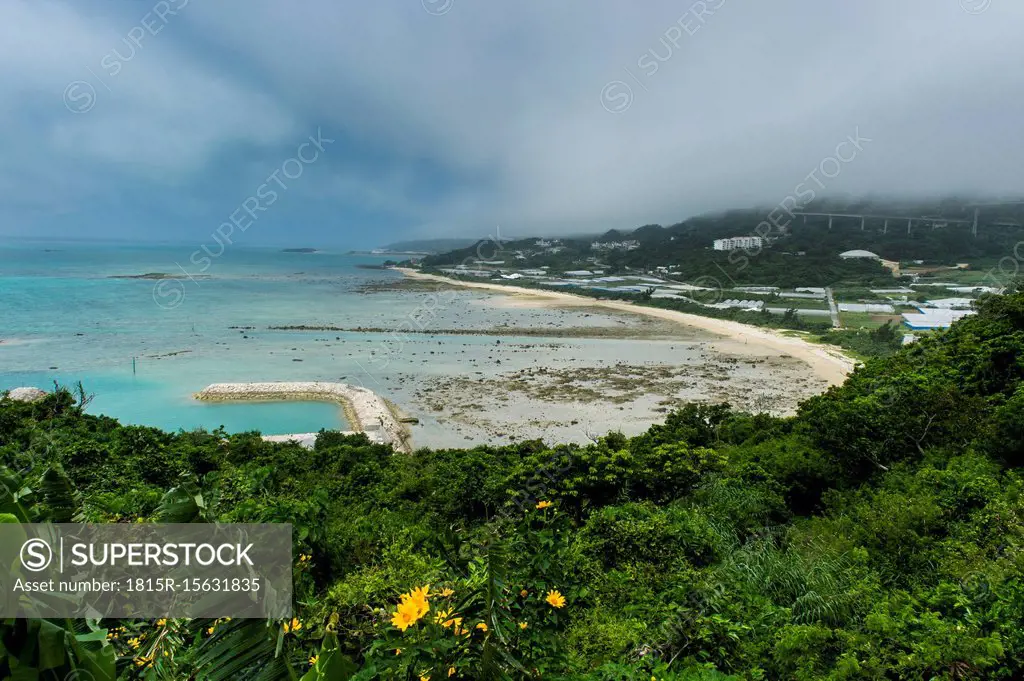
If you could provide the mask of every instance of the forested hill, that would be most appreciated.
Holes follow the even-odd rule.
[[[806,402],[791,419],[739,414],[719,406],[689,406],[637,438],[611,434],[585,447],[537,443],[397,455],[360,437],[323,433],[312,452],[290,445],[263,443],[255,434],[167,433],[85,414],[65,391],[32,405],[0,401],[1,511],[9,522],[76,518],[100,522],[292,522],[295,527],[296,621],[3,621],[0,625],[0,678],[73,678],[222,679],[587,679],[591,681],[710,679],[1020,679],[1024,675],[1024,347],[1024,294],[983,298],[978,313],[885,359],[871,360],[842,385]]]
[[[831,231],[826,216],[790,217],[781,209],[751,209],[693,218],[671,226],[649,225],[635,229],[614,230],[593,239],[563,238],[553,247],[538,247],[536,238],[507,241],[485,240],[472,246],[425,258],[422,263],[429,268],[503,259],[508,267],[543,266],[565,269],[579,268],[594,257],[613,271],[626,267],[648,269],[676,264],[688,277],[720,276],[723,266],[738,283],[762,282],[782,286],[828,284],[846,277],[864,280],[870,274],[856,270],[866,264],[839,261],[838,253],[858,249],[871,251],[890,261],[918,260],[944,265],[1003,257],[1011,253],[1015,244],[1024,237],[1024,205],[1007,204],[980,208],[978,236],[973,235],[973,203],[964,199],[919,203],[817,201],[803,207],[802,211],[893,216],[887,219],[861,219],[835,217]],[[711,251],[713,240],[739,236],[768,236],[770,244],[749,253],[742,268],[726,253]],[[640,242],[633,250],[596,249],[592,245],[625,241]],[[813,269],[832,268],[832,273],[814,278]],[[869,262],[872,272],[884,280],[886,272]],[[906,218],[917,218],[908,234]],[[797,278],[786,272],[793,269],[803,271]]]

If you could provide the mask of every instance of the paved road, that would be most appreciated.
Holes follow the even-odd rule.
[[[839,311],[831,288],[826,288],[826,294],[833,326],[835,328],[840,328]]]

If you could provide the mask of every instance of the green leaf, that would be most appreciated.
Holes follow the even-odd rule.
[[[37,637],[39,648],[39,669],[44,670],[61,667],[65,662],[66,653],[65,648],[65,630],[59,626],[47,620],[40,620],[40,625]]]

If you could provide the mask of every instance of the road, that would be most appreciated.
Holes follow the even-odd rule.
[[[839,311],[831,288],[826,288],[826,294],[833,326],[835,328],[840,328]]]

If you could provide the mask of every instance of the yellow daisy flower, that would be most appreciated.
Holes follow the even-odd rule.
[[[550,590],[547,594],[545,599],[548,604],[555,608],[561,608],[565,606],[566,600],[558,590]]]

